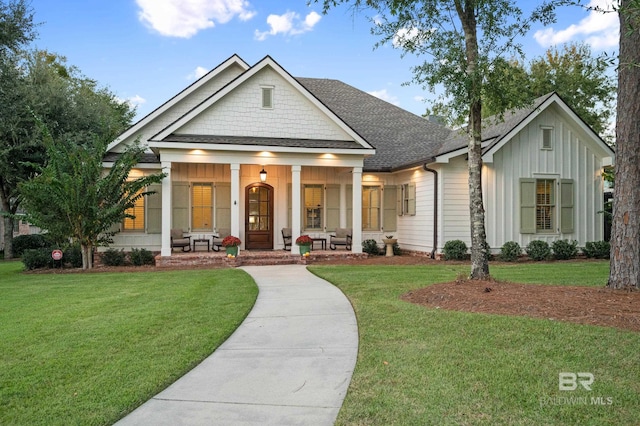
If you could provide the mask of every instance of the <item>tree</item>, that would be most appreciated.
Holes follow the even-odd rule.
[[[23,110],[18,106],[22,103],[24,92],[24,87],[18,67],[19,62],[18,57],[22,48],[35,38],[35,25],[33,21],[33,11],[25,0],[11,0],[7,2],[0,0],[0,106],[0,172],[0,215],[4,223],[5,258],[12,258],[13,216],[16,212],[19,201],[15,190],[18,177],[27,175],[31,172],[23,167],[14,160],[20,151],[16,151],[14,141],[20,130],[15,127],[15,118]],[[23,151],[27,156],[33,157],[32,147],[26,147]]]
[[[628,288],[640,288],[640,119],[640,46],[640,2],[636,0],[621,0],[618,11],[620,22],[620,34],[616,131],[615,193],[613,207],[613,216],[611,246],[611,262],[608,286],[615,289]]]
[[[69,137],[55,141],[50,137],[45,138],[45,144],[48,160],[47,164],[38,176],[20,185],[20,191],[23,196],[29,222],[48,231],[52,238],[59,241],[71,240],[80,244],[82,252],[83,269],[92,269],[92,250],[99,245],[108,245],[115,232],[112,225],[120,223],[127,217],[136,218],[126,211],[132,208],[139,198],[152,193],[144,190],[148,185],[160,182],[166,174],[161,173],[148,175],[134,179],[129,179],[129,172],[139,161],[145,149],[137,144],[130,145],[117,159],[106,175],[101,162],[110,139],[99,139],[94,135],[87,134],[83,137],[73,138]]]
[[[355,8],[370,7],[380,13],[371,31],[383,38],[377,45],[392,43],[403,50],[405,54],[427,55],[432,59],[414,68],[413,81],[430,90],[439,85],[444,89],[443,97],[457,117],[464,117],[467,123],[466,130],[468,138],[469,205],[471,228],[471,279],[483,279],[489,276],[489,271],[481,180],[482,162],[481,142],[482,122],[482,104],[491,96],[493,104],[504,111],[508,95],[501,86],[504,82],[499,70],[505,55],[522,54],[521,47],[515,40],[527,32],[532,22],[539,21],[547,24],[555,18],[553,4],[545,3],[535,8],[529,17],[524,18],[523,13],[514,0],[427,0],[423,1],[395,0],[323,0],[324,12],[340,3],[352,3]]]
[[[30,52],[22,52],[12,56],[11,64],[0,77],[2,103],[4,107],[0,111],[0,199],[5,220],[5,258],[12,258],[13,220],[23,199],[17,188],[20,183],[34,177],[38,169],[36,165],[44,165],[46,158],[45,149],[38,123],[43,122],[54,140],[67,138],[77,133],[88,132],[106,139],[113,138],[127,127],[133,118],[134,112],[127,103],[120,102],[109,90],[98,87],[96,82],[83,76],[76,67],[67,65],[65,57],[53,53],[37,50]]]

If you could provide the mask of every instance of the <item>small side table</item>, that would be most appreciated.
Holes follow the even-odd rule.
[[[313,247],[316,241],[321,243],[321,248],[322,250],[326,250],[326,238],[311,238],[312,240],[311,248],[313,251]]]
[[[203,246],[206,242],[207,250],[208,253],[210,250],[210,241],[207,237],[207,239],[194,239],[193,242],[193,250],[195,253],[196,249],[196,245],[198,244],[202,244]]]

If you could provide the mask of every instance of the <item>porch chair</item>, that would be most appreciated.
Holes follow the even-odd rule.
[[[284,250],[287,250],[287,247],[291,248],[292,244],[292,232],[291,228],[282,228],[282,231],[281,229],[284,245]]]
[[[185,236],[181,227],[176,229],[171,229],[171,233],[170,237],[171,241],[171,249],[176,248],[182,248],[183,253],[191,250],[191,236]]]
[[[344,245],[347,250],[351,250],[352,234],[352,228],[336,228],[335,234],[330,236],[330,249],[335,251],[338,245]]]
[[[218,235],[213,237],[212,245],[212,249],[215,251],[220,251],[220,247],[222,247],[222,243],[223,239],[231,234],[229,229],[225,229],[223,228],[218,231]]]

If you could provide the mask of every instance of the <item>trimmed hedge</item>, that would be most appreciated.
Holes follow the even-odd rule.
[[[467,253],[468,249],[466,245],[467,244],[460,240],[451,240],[446,242],[443,248],[443,254],[445,260],[465,260],[467,257]]]
[[[129,258],[131,262],[134,266],[151,265],[155,264],[155,259],[151,251],[143,248],[141,249],[133,248],[129,254]]]
[[[35,249],[39,249],[43,248],[48,247],[49,243],[44,235],[40,234],[32,234],[28,235],[20,235],[13,238],[13,255],[16,257],[21,257],[26,250]]]
[[[566,240],[557,240],[552,243],[551,246],[555,259],[560,260],[566,260],[571,259],[577,257],[578,253],[577,241],[573,240],[572,241],[564,239]]]
[[[380,255],[381,253],[380,249],[377,243],[374,239],[367,239],[362,242],[362,244],[363,252],[368,254],[371,255]]]
[[[111,248],[102,253],[102,263],[107,266],[121,266],[125,265],[126,257],[126,253],[122,250],[117,250]]]
[[[528,256],[533,260],[537,261],[541,261],[549,259],[552,255],[550,245],[545,241],[539,240],[535,240],[530,242],[527,246],[525,250]]]
[[[500,260],[507,262],[512,262],[517,260],[522,253],[522,248],[517,242],[513,241],[509,241],[504,243],[505,244],[501,247],[500,256]]]
[[[610,258],[610,243],[607,241],[595,241],[593,242],[586,242],[585,247],[583,251],[587,258],[606,259]]]

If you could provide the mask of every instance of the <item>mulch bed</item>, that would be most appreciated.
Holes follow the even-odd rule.
[[[449,310],[495,314],[524,316],[577,323],[613,327],[640,332],[640,292],[591,287],[520,284],[490,280],[486,281],[465,280],[435,284],[428,287],[410,292],[401,297],[405,301],[428,307]]]

